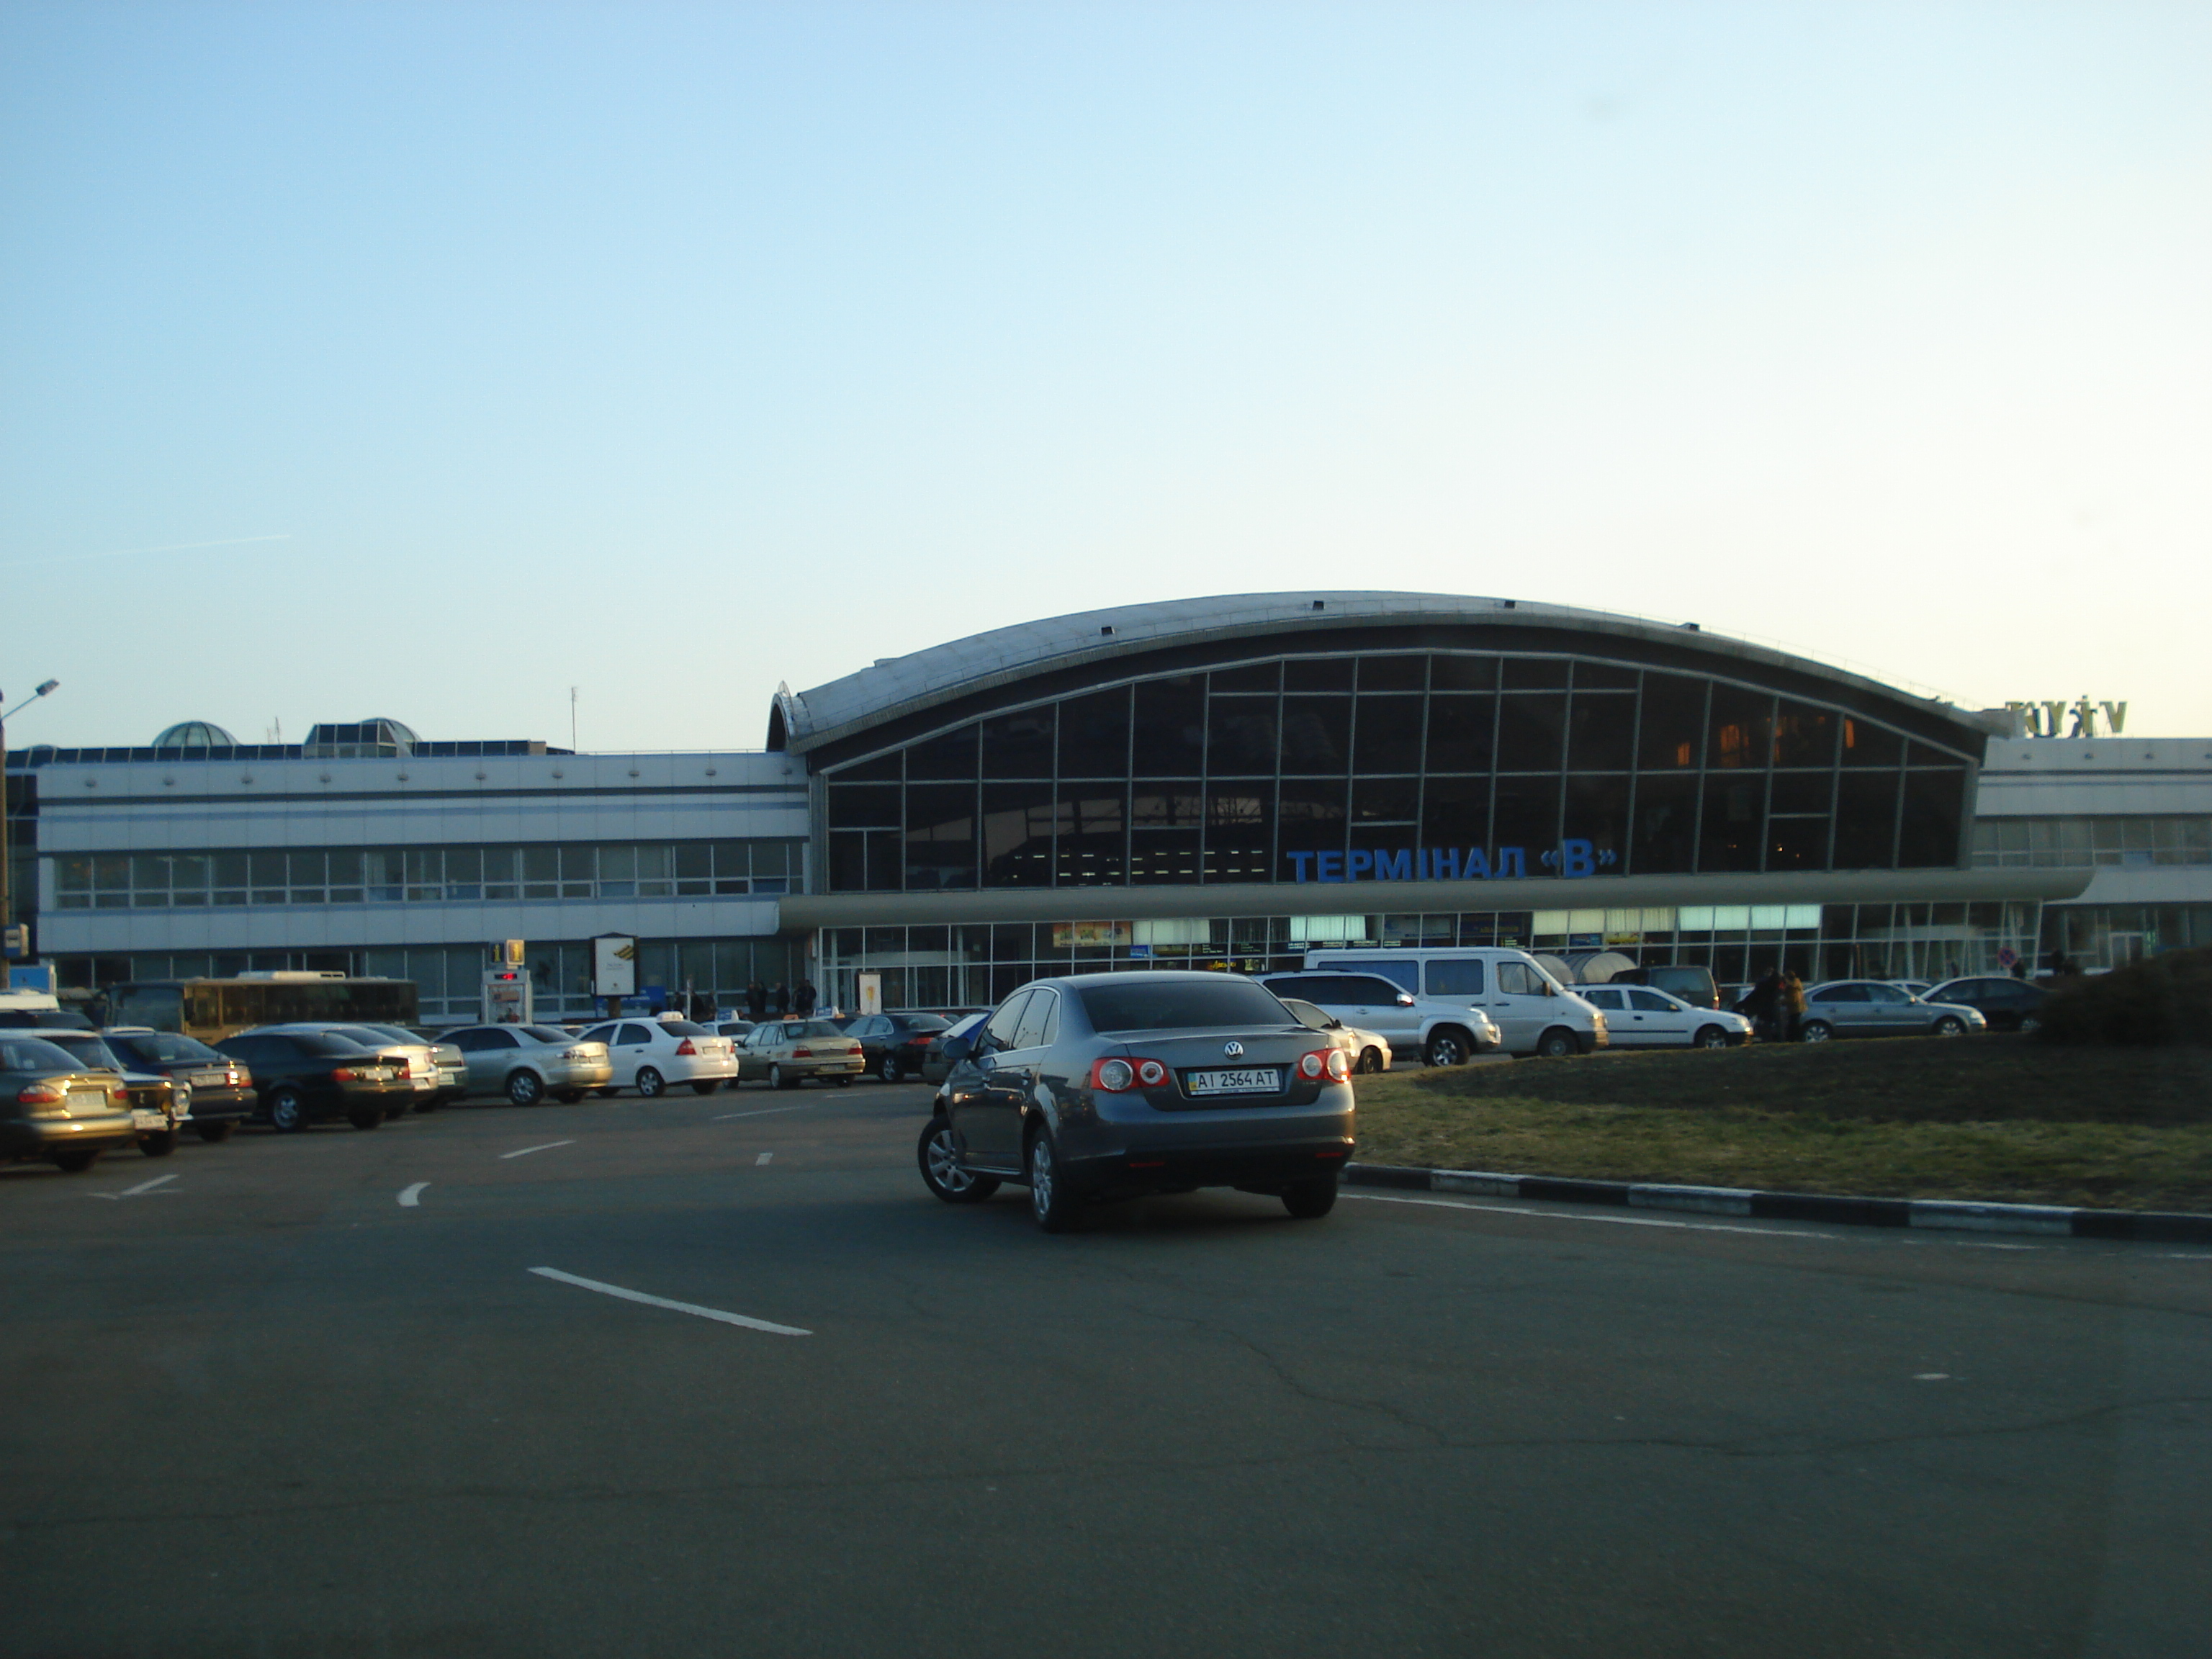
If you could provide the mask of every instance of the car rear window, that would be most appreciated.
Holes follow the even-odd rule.
[[[0,1042],[0,1071],[44,1074],[82,1069],[78,1060],[52,1043],[36,1039],[11,1039]]]
[[[111,1039],[111,1046],[120,1045],[150,1060],[167,1061],[216,1060],[225,1058],[212,1048],[191,1038],[172,1033],[149,1033]]]
[[[1251,981],[1225,978],[1217,982],[1168,980],[1157,984],[1126,983],[1082,988],[1078,993],[1092,1028],[1100,1033],[1282,1025],[1297,1023],[1271,992]]]
[[[547,1027],[532,1025],[519,1028],[540,1043],[565,1043],[576,1040],[568,1032]]]
[[[848,1035],[839,1027],[829,1020],[812,1020],[802,1024],[794,1024],[787,1027],[788,1036],[793,1038],[802,1036],[811,1038],[842,1036]]]
[[[665,1030],[685,1036],[714,1036],[717,1034],[711,1027],[685,1021],[664,1021],[657,1022]]]
[[[934,1015],[923,1014],[920,1015],[902,1015],[890,1017],[890,1022],[894,1027],[921,1032],[934,1032],[949,1029],[950,1022]]]

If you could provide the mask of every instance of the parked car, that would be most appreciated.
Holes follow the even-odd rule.
[[[395,1109],[403,1109],[414,1094],[412,1081],[402,1073],[399,1063],[354,1040],[319,1030],[263,1030],[240,1034],[216,1045],[220,1051],[245,1061],[251,1069],[258,1097],[257,1118],[283,1133],[301,1131],[313,1122],[343,1117],[359,1131],[377,1128]]]
[[[1456,1065],[1502,1046],[1501,1032],[1485,1011],[1472,1005],[1468,995],[1440,994],[1425,999],[1399,980],[1379,973],[1331,969],[1268,975],[1260,981],[1279,996],[1302,998],[1349,1024],[1378,1032],[1395,1050],[1432,1066]],[[1440,970],[1431,977],[1439,984],[1464,978],[1460,972]],[[1409,962],[1403,971],[1418,977],[1419,963]],[[1484,971],[1479,963],[1471,972],[1479,980]]]
[[[1801,1039],[1810,1043],[1843,1037],[1925,1034],[1950,1037],[1986,1029],[1987,1022],[1980,1012],[1968,1006],[1929,1002],[1885,981],[1846,980],[1823,982],[1806,989],[1806,1009],[1800,1028]]]
[[[119,1075],[84,1067],[70,1054],[25,1029],[0,1030],[0,1161],[45,1160],[71,1174],[89,1170],[103,1152],[134,1146],[138,1134],[127,1091]]]
[[[239,1122],[253,1114],[257,1103],[251,1071],[244,1063],[191,1037],[142,1026],[104,1028],[100,1034],[112,1051],[136,1070],[167,1075],[186,1097],[189,1126],[204,1142],[216,1143],[228,1139]]]
[[[792,1019],[763,1023],[744,1039],[738,1054],[738,1080],[762,1079],[776,1088],[792,1088],[810,1079],[848,1086],[865,1069],[860,1042],[840,1030],[834,1022],[824,1018]]]
[[[681,1019],[624,1019],[595,1025],[584,1033],[583,1041],[605,1044],[612,1069],[611,1087],[635,1086],[642,1096],[657,1098],[672,1084],[687,1083],[697,1095],[712,1094],[724,1081],[734,1081],[738,1075],[734,1042],[716,1034],[710,1027]]]
[[[1969,1006],[1981,1012],[1992,1030],[2033,1031],[2039,1025],[2043,1003],[2049,994],[2043,985],[2001,975],[1957,978],[1933,988],[1927,995],[1926,1001]]]
[[[1714,1048],[1746,1044],[1753,1032],[1751,1020],[1735,1012],[1697,1006],[1684,999],[1650,987],[1607,985],[1581,988],[1577,994],[1606,1014],[1609,1044],[1617,1047],[1683,1046]]]
[[[380,1035],[396,1043],[424,1045],[430,1050],[437,1085],[428,1104],[417,1098],[416,1110],[431,1110],[464,1097],[467,1092],[466,1064],[461,1051],[441,1035],[412,1028],[364,1021],[356,1028],[374,1036]],[[331,1027],[343,1034],[349,1034],[356,1027]]]
[[[1887,981],[1887,982],[1899,988],[1905,990],[1916,996],[1926,999],[1934,988],[1934,982],[1912,979]]]
[[[1607,1042],[1606,1019],[1524,951],[1505,947],[1467,946],[1395,950],[1380,952],[1330,948],[1308,950],[1305,969],[1380,975],[1416,995],[1423,1055],[1431,1064],[1455,1063],[1468,1055],[1430,1057],[1441,1038],[1459,1040],[1474,1029],[1463,1011],[1483,1012],[1499,1034],[1499,1045],[1512,1054],[1559,1057],[1592,1051]],[[1400,1042],[1399,1031],[1390,1024],[1360,1020]],[[1300,991],[1310,999],[1338,1012],[1326,999]],[[1405,1019],[1404,1013],[1384,1009],[1393,1019]]]
[[[922,1074],[924,1080],[942,1084],[947,1080],[952,1069],[951,1062],[944,1057],[945,1044],[957,1036],[973,1038],[975,1033],[989,1017],[989,1009],[963,1015],[940,1033],[923,1063]]]
[[[716,1034],[734,1040],[742,1039],[754,1029],[754,1022],[743,1019],[733,1019],[714,1023],[714,1029]]]
[[[951,1023],[937,1014],[916,1011],[902,1011],[852,1018],[841,1023],[843,1032],[860,1043],[864,1070],[892,1085],[924,1073],[926,1062]]]
[[[42,1039],[69,1054],[82,1069],[106,1069],[121,1077],[126,1087],[139,1149],[149,1157],[165,1157],[173,1152],[180,1138],[182,1123],[189,1115],[191,1096],[190,1085],[179,1085],[165,1074],[131,1066],[95,1031],[49,1030],[41,1033]]]
[[[1389,1042],[1382,1034],[1350,1026],[1319,1006],[1301,998],[1282,995],[1281,1001],[1302,1024],[1330,1037],[1333,1046],[1344,1049],[1352,1058],[1354,1073],[1373,1073],[1389,1070],[1393,1057]]]
[[[410,1109],[427,1112],[434,1109],[442,1098],[439,1071],[432,1045],[404,1028],[366,1025],[356,1022],[294,1021],[252,1028],[246,1035],[265,1032],[325,1033],[343,1037],[379,1054],[401,1068],[399,1073],[407,1088],[404,1096],[388,1101],[386,1109],[388,1119],[404,1115]],[[398,1040],[384,1034],[394,1030],[401,1031]]]
[[[1642,986],[1664,992],[1697,1008],[1718,1010],[1724,1006],[1721,992],[1709,967],[1693,964],[1644,964],[1613,975],[1606,983],[1619,986]]]
[[[924,1126],[916,1151],[924,1183],[946,1203],[980,1202],[1008,1180],[1029,1187],[1033,1218],[1048,1233],[1067,1230],[1089,1201],[1224,1185],[1278,1195],[1293,1218],[1319,1218],[1334,1206],[1340,1173],[1355,1143],[1350,1056],[1297,1022],[1266,987],[1240,975],[1170,969],[1071,975],[1030,982],[1002,1002],[974,1040],[951,1039],[946,1104]]]
[[[495,1024],[466,1027],[443,1033],[441,1040],[459,1052],[464,1067],[464,1088],[469,1094],[504,1096],[514,1105],[536,1105],[549,1097],[570,1104],[581,1100],[587,1091],[610,1087],[615,1072],[604,1043],[583,1041],[559,1026]]]

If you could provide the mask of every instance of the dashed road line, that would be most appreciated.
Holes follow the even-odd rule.
[[[503,1160],[575,1144],[574,1139],[569,1139],[523,1148],[497,1155]]]
[[[810,1102],[801,1105],[795,1105],[769,1109],[761,1109],[747,1111],[721,1115],[713,1118],[711,1121],[724,1121],[742,1118],[808,1109],[822,1103]]]
[[[773,1156],[772,1152],[763,1152],[758,1155],[756,1160],[756,1167],[765,1165],[771,1162]]]
[[[160,1176],[119,1192],[105,1192],[88,1194],[88,1197],[107,1200],[118,1200],[146,1194],[177,1179],[177,1175],[172,1173]]]
[[[806,1336],[813,1334],[809,1330],[779,1324],[704,1306],[665,1298],[571,1274],[546,1266],[529,1268],[531,1273],[558,1282],[645,1305],[676,1311],[769,1334],[792,1336]]]
[[[403,1207],[418,1207],[421,1194],[431,1182],[419,1182],[404,1188],[398,1195],[398,1204]]]

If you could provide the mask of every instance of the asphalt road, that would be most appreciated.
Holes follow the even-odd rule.
[[[1038,1235],[1018,1189],[968,1210],[930,1200],[912,1161],[926,1088],[855,1089],[453,1109],[362,1134],[342,1127],[107,1160],[88,1176],[0,1171],[0,1653],[51,1655],[2180,1655],[2206,1651],[2212,1604],[2204,1516],[2212,1395],[2212,1251],[2057,1240],[1995,1242],[1348,1191],[1329,1219],[1293,1223],[1273,1200],[1215,1193],[1113,1209],[1073,1237]],[[624,1299],[597,1285],[760,1322]]]

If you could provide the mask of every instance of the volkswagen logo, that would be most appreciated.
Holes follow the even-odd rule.
[[[1223,1052],[1226,1057],[1233,1058],[1241,1057],[1245,1052],[1243,1045],[1238,1042],[1231,1041],[1224,1044]]]

